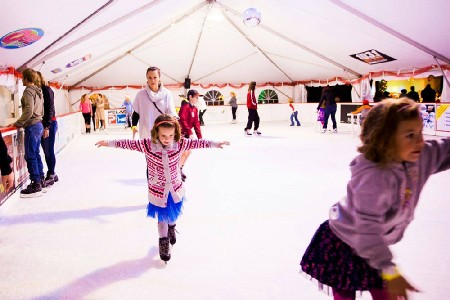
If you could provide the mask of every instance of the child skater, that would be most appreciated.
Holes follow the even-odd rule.
[[[356,291],[368,290],[374,300],[407,299],[407,291],[419,291],[407,281],[396,267],[389,246],[401,240],[408,224],[412,221],[422,188],[430,175],[450,169],[450,138],[424,141],[422,134],[423,125],[418,103],[406,98],[384,100],[370,110],[362,126],[361,139],[362,145],[357,149],[361,153],[350,164],[351,178],[347,186],[347,196],[330,208],[329,218],[317,230],[300,263],[302,271],[319,281],[321,285],[332,287],[334,298],[340,300],[355,299]]]
[[[167,114],[162,114],[156,118],[154,125],[151,131],[151,138],[147,138],[139,140],[122,140],[100,141],[95,144],[99,147],[104,146],[120,148],[143,152],[146,156],[148,177],[148,198],[149,202],[147,210],[147,216],[158,219],[159,245],[159,250],[160,258],[166,262],[171,258],[169,243],[173,245],[176,243],[176,235],[175,231],[176,221],[181,213],[185,191],[181,179],[180,170],[178,166],[182,153],[186,150],[202,148],[223,148],[224,145],[229,145],[229,142],[217,142],[199,139],[195,140],[182,137],[179,123],[175,118]]]
[[[289,126],[294,126],[294,118],[296,122],[297,127],[298,126],[302,126],[301,125],[298,119],[298,112],[295,108],[293,104],[293,99],[289,98],[288,100],[289,106],[292,110],[292,112],[290,116],[291,125]]]
[[[201,127],[201,122],[199,117],[199,113],[196,105],[199,99],[199,94],[197,90],[192,89],[188,91],[187,98],[189,102],[182,103],[180,108],[179,115],[179,121],[181,128],[181,132],[183,137],[192,139],[194,138],[193,131],[195,131],[196,136],[198,139],[202,139]],[[192,151],[188,150],[182,154],[180,161],[180,169],[182,181],[185,181],[187,177],[186,176],[183,171],[183,167]]]

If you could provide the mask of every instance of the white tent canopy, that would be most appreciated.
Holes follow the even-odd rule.
[[[44,32],[42,38],[31,45],[15,49],[0,48],[0,65],[20,70],[25,67],[31,67],[42,72],[47,79],[72,87],[140,86],[145,83],[145,71],[149,65],[161,67],[163,84],[181,86],[188,76],[194,84],[239,84],[255,81],[260,85],[268,82],[288,84],[320,80],[322,84],[335,80],[354,80],[375,72],[389,71],[401,76],[403,73],[414,74],[415,70],[426,68],[440,76],[448,68],[450,53],[450,24],[447,20],[450,10],[450,4],[446,0],[420,1],[396,1],[320,0],[316,1],[274,0],[239,1],[233,0],[204,1],[198,0],[165,0],[55,1],[45,0],[33,5],[24,0],[6,2],[0,25],[2,36],[22,28],[40,28]],[[369,64],[349,56],[373,49],[396,59],[387,63]],[[252,6],[262,13],[260,26],[249,27],[242,23],[242,13]]]

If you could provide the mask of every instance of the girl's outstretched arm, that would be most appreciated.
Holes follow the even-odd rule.
[[[150,139],[138,140],[133,140],[126,139],[122,140],[110,140],[106,141],[104,140],[98,141],[95,145],[99,147],[112,147],[125,149],[142,152],[147,152],[151,147],[151,141]]]
[[[181,144],[182,148],[187,150],[191,149],[208,148],[223,148],[224,145],[227,145],[231,144],[227,141],[217,142],[208,140],[200,139],[182,139]]]
[[[103,140],[99,141],[95,144],[95,146],[100,147],[106,147],[108,146],[108,142]]]
[[[224,142],[218,142],[217,145],[218,143],[218,148],[221,148],[222,149],[224,145],[229,146],[230,144],[230,142],[226,141],[222,141]]]

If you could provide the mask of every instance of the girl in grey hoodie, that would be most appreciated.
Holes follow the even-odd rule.
[[[402,275],[397,269],[389,246],[401,240],[406,229],[414,217],[414,212],[424,185],[431,175],[450,168],[450,138],[424,141],[422,134],[423,125],[418,103],[403,97],[402,99],[387,99],[372,108],[365,119],[360,137],[363,144],[357,149],[361,154],[350,163],[351,178],[347,186],[347,195],[330,209],[329,220],[321,224],[301,260],[302,271],[333,289],[334,299],[354,299],[356,291],[368,290],[374,299],[397,299],[397,297],[407,297],[407,291],[417,291]]]

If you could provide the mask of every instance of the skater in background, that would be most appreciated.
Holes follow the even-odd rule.
[[[96,114],[96,100],[97,96],[98,95],[94,94],[88,97],[91,102],[92,115],[91,113],[92,122],[94,127],[94,133],[98,128],[98,118],[97,120],[95,116]]]
[[[0,192],[7,192],[10,188],[14,187],[14,173],[11,167],[12,159],[8,154],[7,147],[3,139],[1,131],[0,132],[0,165],[2,190]]]
[[[45,179],[45,183],[48,187],[52,185],[59,180],[58,176],[55,174],[56,158],[54,148],[56,135],[58,128],[58,124],[55,116],[54,93],[48,83],[44,78],[40,72],[36,72],[39,83],[38,86],[40,86],[43,93],[44,105],[44,113],[42,122],[44,127],[44,131],[43,135],[41,139],[41,143],[44,153],[46,163],[47,167],[47,173]]]
[[[294,126],[294,120],[296,121],[296,125],[298,126],[302,126],[301,125],[298,119],[298,112],[295,108],[293,104],[293,99],[289,98],[288,100],[289,106],[292,110],[292,112],[290,116],[291,125],[289,126]]]
[[[407,94],[407,97],[417,102],[419,102],[420,98],[418,93],[415,91],[415,87],[411,85],[410,90]]]
[[[400,93],[399,98],[406,97],[407,97],[407,90],[406,89],[402,89],[401,91],[401,95]]]
[[[257,103],[255,95],[256,82],[252,81],[249,85],[247,96],[248,119],[247,125],[246,126],[244,130],[245,130],[245,134],[248,136],[253,135],[250,131],[252,127],[253,122],[254,124],[254,129],[253,134],[256,135],[261,135],[261,132],[258,131],[260,120],[257,110]]]
[[[199,95],[197,105],[198,109],[198,113],[200,124],[200,126],[204,126],[205,124],[203,118],[204,114],[206,113],[207,107],[206,103],[203,97]]]
[[[369,100],[363,100],[363,105],[359,107],[356,111],[351,112],[351,114],[356,114],[360,113],[360,120],[359,122],[361,126],[363,122],[367,115],[369,111],[372,107],[369,104]]]
[[[183,137],[193,139],[194,137],[193,131],[194,129],[197,139],[202,139],[202,136],[198,114],[198,110],[196,106],[199,98],[199,94],[197,90],[192,89],[188,91],[187,97],[188,102],[182,103],[179,113],[179,121],[181,128],[181,132]],[[186,181],[186,176],[183,171],[183,168],[187,160],[191,153],[191,151],[189,150],[184,151],[180,160],[180,171],[183,181]]]
[[[414,217],[414,211],[418,203],[423,186],[431,175],[450,169],[450,137],[424,142],[422,134],[423,123],[418,103],[408,98],[384,100],[370,110],[363,124],[360,137],[362,144],[357,148],[360,153],[350,164],[351,178],[347,185],[347,196],[330,208],[329,219],[322,224],[316,232],[301,261],[301,269],[324,285],[332,287],[334,299],[345,300],[355,299],[356,291],[369,291],[375,300],[407,299],[407,291],[418,291],[415,287],[407,281],[396,265],[389,246],[401,240],[407,227]]]
[[[126,128],[131,128],[132,124],[132,118],[133,110],[131,101],[129,96],[127,94],[125,97],[124,103],[123,101],[122,107],[125,107],[126,111]]]
[[[90,129],[91,118],[93,114],[92,109],[91,103],[87,96],[87,94],[83,94],[80,101],[80,106],[79,108],[82,113],[85,123],[85,131],[86,133],[90,133],[91,132]]]
[[[182,154],[186,150],[202,148],[223,148],[224,145],[229,145],[229,142],[216,142],[198,139],[198,140],[187,139],[182,137],[180,125],[174,116],[163,114],[156,118],[155,123],[151,132],[151,138],[147,138],[139,140],[124,140],[100,141],[95,144],[99,147],[106,146],[120,148],[143,152],[146,157],[148,173],[148,198],[149,202],[147,210],[147,215],[158,220],[159,244],[159,251],[160,257],[163,261],[167,261],[171,259],[170,245],[176,244],[176,234],[175,230],[176,222],[182,211],[183,202],[185,195],[184,189],[179,168],[171,167],[178,165]]]
[[[317,107],[318,112],[323,103],[325,103],[324,117],[324,121],[322,133],[325,133],[327,129],[328,121],[328,120],[331,115],[331,118],[333,126],[333,132],[337,134],[337,125],[335,117],[337,109],[337,105],[335,99],[336,98],[334,94],[329,86],[327,86],[323,88],[321,98],[319,103]]]
[[[426,86],[421,92],[422,103],[435,103],[436,97],[436,91],[433,89],[432,89],[430,84],[427,84]]]
[[[235,92],[231,91],[230,93],[231,99],[230,97],[229,103],[231,107],[232,113],[232,124],[236,124],[236,112],[238,108],[236,96]]]
[[[105,102],[104,96],[102,94],[98,94],[98,96],[96,100],[96,119],[98,120],[99,124],[98,130],[104,130],[105,128],[105,120],[104,116]]]

